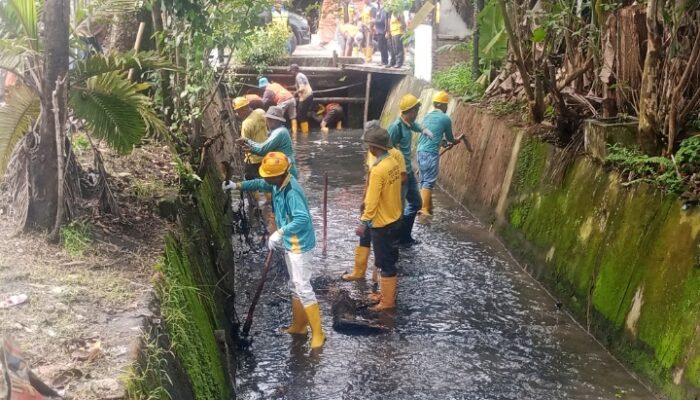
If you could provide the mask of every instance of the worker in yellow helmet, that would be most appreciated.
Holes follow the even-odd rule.
[[[267,128],[265,115],[265,111],[261,109],[252,110],[249,100],[245,97],[236,97],[233,102],[233,107],[236,114],[240,121],[242,121],[241,128],[241,137],[257,143],[262,143],[266,141],[267,137]],[[245,179],[252,179],[259,178],[258,171],[263,157],[249,152],[245,152]]]
[[[421,104],[418,98],[411,94],[404,95],[399,103],[400,117],[387,128],[392,142],[402,153],[404,157],[407,174],[407,184],[403,191],[403,200],[405,204],[402,226],[399,236],[399,244],[405,247],[409,247],[418,243],[411,235],[416,216],[422,205],[418,184],[412,166],[412,150],[413,132],[417,132],[429,138],[434,137],[430,129],[424,128],[416,122],[416,120]]]
[[[417,151],[417,157],[420,174],[420,190],[422,202],[422,207],[419,213],[427,216],[432,215],[432,192],[438,177],[439,171],[439,152],[444,139],[449,146],[456,144],[452,129],[452,122],[450,118],[446,113],[449,100],[448,92],[442,91],[435,94],[432,99],[434,110],[427,114],[423,120],[422,126],[430,130],[434,136],[431,138],[423,135],[418,138]]]
[[[311,254],[316,242],[312,218],[310,213],[307,199],[301,187],[290,171],[291,163],[285,154],[280,152],[269,152],[263,159],[258,172],[263,179],[248,180],[237,183],[225,180],[222,185],[223,190],[259,191],[271,192],[276,223],[279,228],[268,238],[269,250],[283,250],[290,281],[292,317],[291,325],[286,329],[287,334],[306,335],[310,326],[312,335],[310,345],[312,349],[322,347],[325,341],[325,336],[322,329],[318,302],[310,282],[312,273]]]

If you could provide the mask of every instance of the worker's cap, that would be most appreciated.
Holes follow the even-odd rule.
[[[265,77],[261,77],[258,82],[258,86],[259,88],[263,88],[269,85],[269,80]]]
[[[415,96],[411,94],[405,94],[401,99],[399,103],[399,108],[401,112],[405,112],[414,108],[415,107],[420,104],[420,100]]]
[[[279,176],[285,174],[289,170],[290,166],[290,162],[286,155],[280,152],[268,152],[264,157],[259,168],[259,172],[260,176],[264,178],[269,177],[274,177]]]
[[[288,71],[292,71],[299,70],[299,65],[295,63],[291,64],[288,68]]]
[[[434,94],[432,99],[433,103],[441,103],[445,104],[449,103],[449,96],[447,92],[445,91],[441,91]]]
[[[236,97],[233,102],[233,106],[234,110],[238,110],[245,107],[249,106],[249,100],[245,97]]]
[[[362,137],[363,142],[367,145],[377,147],[384,150],[388,150],[391,146],[391,142],[387,130],[380,127],[378,123],[376,124],[372,124],[368,123]]]
[[[318,104],[316,111],[316,114],[319,115],[319,116],[324,114],[325,110],[325,106],[321,105],[323,104]]]
[[[287,121],[286,120],[284,116],[285,113],[283,108],[278,106],[270,106],[265,115],[265,117],[271,119],[283,122]]]

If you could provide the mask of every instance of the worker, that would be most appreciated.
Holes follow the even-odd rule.
[[[402,68],[404,61],[404,55],[403,36],[406,30],[406,26],[402,12],[398,11],[393,11],[389,20],[389,35],[391,43],[391,54],[390,67],[397,68]]]
[[[308,120],[313,102],[313,90],[306,75],[301,72],[297,64],[291,64],[289,70],[294,77],[296,90],[293,95],[297,98],[297,112],[296,112],[302,134],[309,134],[309,124]]]
[[[288,28],[289,20],[289,16],[288,12],[284,7],[282,0],[276,0],[273,5],[271,12],[271,23],[272,23],[284,28],[286,31]]]
[[[271,106],[265,115],[267,126],[270,132],[269,137],[262,143],[258,143],[250,139],[242,137],[236,140],[237,144],[242,145],[244,150],[257,155],[264,156],[268,153],[273,152],[282,152],[287,156],[291,165],[290,172],[295,178],[298,176],[295,159],[292,141],[288,130],[284,125],[285,120],[283,108],[276,106]]]
[[[407,184],[403,191],[403,199],[405,204],[402,227],[398,238],[400,246],[409,247],[418,243],[411,235],[417,213],[422,207],[422,203],[416,178],[412,168],[412,142],[413,136],[412,132],[418,132],[427,137],[432,139],[433,135],[429,129],[425,129],[415,122],[421,104],[418,98],[411,94],[407,94],[402,97],[399,104],[400,114],[399,118],[389,126],[388,131],[392,142],[402,153],[404,157],[407,174]]]
[[[233,102],[233,108],[238,118],[242,121],[241,128],[241,138],[245,138],[257,143],[262,143],[266,141],[267,137],[267,129],[265,113],[262,109],[253,110],[250,106],[249,100],[245,97],[236,97]],[[244,156],[245,166],[245,179],[252,179],[259,178],[258,171],[263,157],[247,151]]]
[[[376,42],[381,58],[381,64],[387,67],[389,66],[388,43],[387,27],[388,19],[387,13],[382,4],[381,0],[377,1],[377,8],[373,24]]]
[[[377,10],[377,4],[370,0],[364,0],[364,6],[360,15],[360,18],[364,41],[363,42],[362,54],[364,57],[366,63],[370,63],[374,52],[373,44],[372,41],[374,28],[373,25]]]
[[[361,280],[365,278],[365,274],[367,269],[371,243],[371,230],[365,230],[365,235],[360,237],[359,243],[355,250],[355,263],[353,271],[345,274],[340,277],[344,280],[351,281]],[[398,163],[400,173],[402,186],[406,184],[407,177],[403,154],[397,149],[393,147],[389,147],[388,152],[390,156]],[[366,165],[367,177],[365,183],[365,195],[369,182],[369,174],[376,161],[376,157],[368,149],[366,157]],[[377,120],[367,122],[365,129],[366,131],[380,126]],[[377,281],[376,272],[378,271],[376,263],[372,280]],[[361,208],[361,213],[364,213],[364,201]],[[397,201],[402,202],[399,197]],[[401,205],[399,204],[400,209],[402,209]]]
[[[276,223],[279,228],[268,238],[268,245],[271,250],[284,249],[284,257],[290,281],[289,287],[292,293],[292,323],[285,331],[290,334],[307,335],[307,326],[310,326],[312,335],[310,345],[312,349],[322,347],[325,341],[325,336],[322,329],[318,302],[310,282],[312,272],[311,263],[311,252],[316,242],[313,224],[305,194],[296,179],[291,173],[292,162],[282,152],[270,152],[263,158],[259,171],[262,179],[248,180],[238,183],[224,181],[221,187],[225,190],[260,191],[271,192]]]
[[[426,216],[432,215],[432,192],[438,177],[439,171],[439,150],[444,138],[450,146],[456,144],[452,129],[452,122],[450,118],[446,113],[449,100],[449,94],[444,91],[440,91],[433,96],[432,101],[435,109],[426,115],[421,125],[430,130],[433,135],[432,139],[422,135],[418,138],[417,151],[417,157],[420,174],[420,190],[422,202],[422,207],[419,213]]]
[[[371,240],[374,251],[375,263],[378,267],[381,275],[379,284],[380,288],[380,294],[371,294],[369,298],[379,303],[369,309],[375,312],[395,308],[397,280],[397,271],[396,264],[399,253],[396,241],[397,231],[401,223],[401,180],[399,163],[387,153],[391,143],[387,131],[378,126],[372,126],[365,132],[363,140],[375,158],[369,174],[369,179],[364,199],[364,209],[356,233],[359,237],[363,237],[367,230],[371,231]]]
[[[362,32],[357,24],[348,23],[340,26],[341,41],[342,41],[343,56],[348,57],[357,56],[359,49],[362,45],[363,40],[363,36]]]
[[[257,109],[264,109],[264,105],[262,99],[259,95],[253,93],[249,93],[244,96],[247,100],[248,100],[250,108],[254,110]]]
[[[283,86],[275,82],[270,83],[268,79],[264,77],[259,79],[259,88],[265,89],[262,98],[264,107],[269,107],[273,105],[280,107],[291,122],[292,133],[297,134],[297,126],[296,103],[294,95]]]
[[[344,112],[343,108],[340,104],[331,102],[324,106],[320,104],[318,106],[314,118],[318,121],[320,121],[321,132],[325,134],[329,133],[329,126],[334,126],[338,130],[342,130],[342,121],[344,117]]]

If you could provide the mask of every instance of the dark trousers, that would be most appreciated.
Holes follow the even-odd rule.
[[[388,65],[389,58],[388,47],[388,42],[386,37],[385,34],[378,34],[377,33],[376,38],[378,49],[381,55],[381,61],[383,65]]]
[[[297,119],[300,123],[303,122],[307,122],[309,118],[308,116],[310,111],[313,104],[313,93],[306,98],[306,99],[302,101],[298,101],[297,106]]]
[[[372,238],[371,233],[371,229],[366,229],[364,235],[360,237],[359,244],[360,246],[365,247],[371,247],[371,242]]]
[[[392,43],[391,48],[391,60],[390,65],[392,66],[399,67],[403,66],[404,60],[404,48],[403,44],[402,35],[398,35],[396,36],[392,36],[391,39]]]
[[[375,261],[375,265],[379,268],[382,277],[393,277],[397,275],[397,269],[396,264],[398,260],[399,254],[397,237],[398,229],[401,223],[400,220],[380,228],[371,228],[371,238]]]
[[[407,244],[413,242],[412,231],[416,216],[418,212],[422,207],[422,201],[418,186],[418,183],[414,173],[412,171],[408,174],[407,187],[405,201],[405,207],[402,219],[402,224],[399,235],[399,244]]]

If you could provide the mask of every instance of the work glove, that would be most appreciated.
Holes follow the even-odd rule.
[[[223,191],[232,190],[236,190],[238,185],[234,182],[230,180],[226,180],[222,182],[222,186],[221,186]]]
[[[282,235],[279,230],[278,230],[271,234],[268,240],[268,248],[271,250],[275,250],[281,247],[282,245],[282,239],[283,239]]]
[[[424,128],[422,132],[422,134],[426,136],[427,137],[432,140],[434,136],[431,130],[427,128]]]

